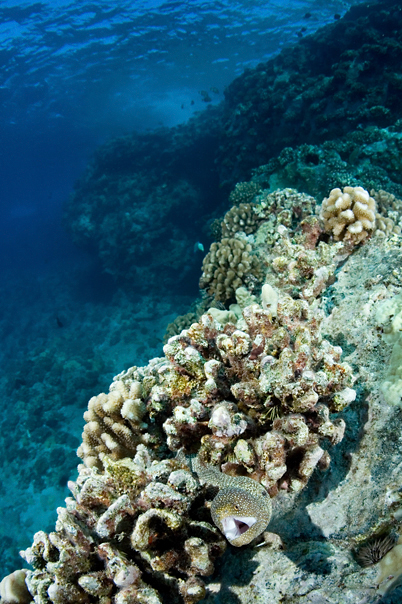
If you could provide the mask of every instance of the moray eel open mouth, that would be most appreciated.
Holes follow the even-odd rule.
[[[255,480],[247,476],[232,476],[222,473],[213,466],[203,464],[196,457],[192,462],[192,467],[202,481],[210,485],[219,486],[219,491],[211,503],[210,508],[212,520],[233,547],[240,547],[248,544],[264,532],[271,518],[272,507],[270,497],[265,487]]]
[[[257,522],[257,518],[254,517],[236,516],[231,515],[224,518],[221,521],[223,532],[225,536],[229,541],[235,539],[243,534]]]

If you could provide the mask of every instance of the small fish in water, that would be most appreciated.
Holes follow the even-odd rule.
[[[193,458],[192,463],[192,468],[203,482],[209,485],[217,486],[220,490],[211,505],[211,513],[213,521],[231,544],[237,547],[249,544],[252,540],[264,532],[271,518],[272,508],[270,497],[265,488],[258,482],[250,478],[241,476],[235,477],[224,474],[212,466],[202,465],[198,458]]]
[[[199,251],[204,252],[204,247],[202,243],[198,242],[196,242],[194,246],[194,253],[197,253]]]

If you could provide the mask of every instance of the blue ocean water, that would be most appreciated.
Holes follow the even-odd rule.
[[[194,1],[180,2],[78,1],[22,2],[3,0],[0,6],[0,52],[2,67],[0,74],[0,209],[2,217],[0,224],[0,304],[2,431],[0,436],[2,479],[0,488],[2,561],[2,574],[19,566],[17,551],[28,545],[35,530],[52,528],[56,508],[67,494],[65,484],[74,472],[84,410],[89,397],[108,387],[113,375],[131,365],[146,363],[149,357],[160,355],[165,325],[188,306],[190,296],[175,292],[165,296],[127,294],[103,273],[92,256],[76,249],[62,225],[62,206],[97,146],[114,136],[180,124],[207,106],[222,102],[224,88],[246,68],[261,63],[343,13],[357,1]]]
[[[263,1],[213,2],[110,2],[106,1],[88,2],[16,2],[5,0],[0,6],[0,48],[2,67],[0,76],[1,170],[1,208],[3,219],[0,246],[7,259],[0,264],[3,269],[18,261],[20,267],[48,262],[48,252],[63,243],[71,253],[59,227],[60,207],[95,147],[109,137],[135,130],[151,129],[160,125],[170,126],[184,121],[195,112],[206,108],[200,91],[214,89],[210,94],[213,104],[222,100],[223,88],[248,66],[253,66],[298,40],[298,33],[308,34],[356,4],[355,0],[268,2]],[[57,229],[57,242],[52,240]]]

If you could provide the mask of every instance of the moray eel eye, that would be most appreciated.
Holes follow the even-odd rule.
[[[235,539],[243,534],[257,522],[257,518],[253,517],[236,516],[228,516],[222,519],[222,528],[225,536],[229,541]]]

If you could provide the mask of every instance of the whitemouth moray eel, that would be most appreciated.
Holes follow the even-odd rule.
[[[192,458],[192,468],[203,482],[210,485],[219,487],[219,491],[211,505],[211,513],[213,521],[231,544],[237,547],[248,544],[265,530],[271,518],[272,508],[270,497],[264,487],[256,481],[247,477],[232,477],[221,472],[212,466],[202,465],[197,458]]]

